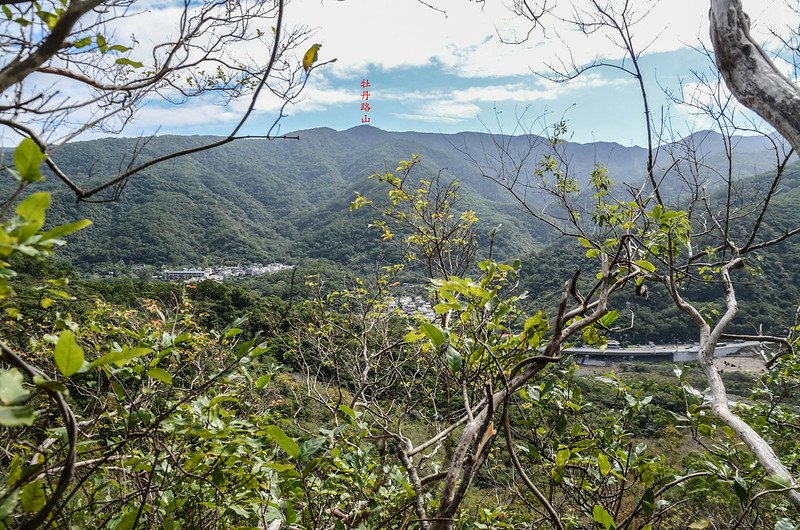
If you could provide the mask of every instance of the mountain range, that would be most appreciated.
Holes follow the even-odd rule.
[[[106,203],[76,203],[70,191],[50,174],[43,186],[53,192],[50,224],[89,217],[94,225],[71,239],[64,255],[80,269],[95,270],[114,263],[172,266],[269,261],[293,262],[306,259],[326,259],[346,267],[383,261],[387,248],[368,227],[377,212],[347,212],[356,191],[376,198],[385,192],[369,176],[375,172],[393,171],[398,161],[419,153],[422,162],[413,175],[421,179],[440,174],[442,179],[460,181],[461,209],[471,208],[479,214],[483,236],[498,224],[504,225],[495,243],[500,256],[521,256],[552,241],[556,235],[522,211],[510,194],[490,178],[508,169],[507,161],[528,155],[518,171],[530,176],[550,147],[546,137],[503,136],[472,132],[445,134],[383,131],[368,125],[341,131],[324,128],[298,131],[299,140],[244,140],[158,164],[130,178],[119,200]],[[97,184],[120,169],[136,150],[139,162],[176,150],[193,147],[217,139],[205,136],[157,136],[145,142],[126,138],[109,138],[65,144],[52,156],[81,185]],[[584,144],[565,141],[560,147],[572,176],[585,183],[596,164],[604,164],[615,182],[641,182],[647,158],[646,149],[605,142]],[[671,163],[668,152],[695,145],[709,169],[725,163],[725,146],[720,135],[704,131],[677,143],[665,145],[657,164],[664,168]],[[737,137],[735,153],[745,174],[755,175],[774,166],[776,160],[767,149],[770,140],[760,137]],[[666,181],[665,189],[679,190],[679,182]],[[702,169],[711,181],[718,172]]]

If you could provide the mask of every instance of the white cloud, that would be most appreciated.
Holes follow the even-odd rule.
[[[533,80],[529,82],[505,83],[446,90],[439,87],[424,91],[420,90],[406,91],[395,89],[380,90],[377,101],[409,106],[411,110],[407,113],[395,112],[393,116],[425,121],[440,119],[448,123],[460,122],[475,118],[480,112],[480,104],[515,102],[524,104],[536,101],[552,101],[570,92],[582,89],[627,85],[634,82],[630,78],[606,78],[596,73],[589,73],[568,83],[559,84],[541,80]],[[360,90],[348,90],[334,87],[330,81],[321,76],[316,79],[318,86],[309,86],[303,93],[303,99],[290,107],[291,113],[315,112],[337,106],[352,105],[354,109],[360,102]],[[257,110],[264,113],[277,112],[281,103],[276,97],[267,97],[258,103]],[[246,102],[238,102],[235,107],[243,111]]]
[[[466,89],[453,91],[451,97],[456,101],[504,102],[507,101],[518,101],[551,100],[555,98],[555,91],[551,91],[546,89],[539,90],[527,88],[525,84],[519,83],[513,84],[499,85],[480,87],[471,87]]]
[[[303,92],[304,100],[296,106],[296,110],[300,112],[305,112],[314,111],[332,106],[348,104],[356,104],[360,102],[360,94],[350,90],[334,89],[319,89],[312,87]]]
[[[517,102],[523,104],[539,101],[553,101],[569,92],[583,88],[626,85],[632,83],[631,79],[605,78],[596,73],[590,73],[567,84],[558,84],[537,80],[528,83],[522,82],[477,86],[447,91],[439,90],[405,92],[394,90],[381,91],[381,100],[394,101],[411,105],[412,111],[408,113],[395,113],[396,117],[432,122],[437,120],[449,123],[460,122],[475,118],[481,111],[479,104]]]
[[[229,109],[222,108],[212,103],[195,102],[190,110],[181,106],[171,106],[165,107],[158,104],[152,104],[144,107],[137,116],[135,124],[140,127],[164,127],[169,129],[232,122],[240,118],[241,114]]]
[[[558,62],[558,58],[584,65],[595,58],[616,59],[622,56],[621,50],[613,43],[613,35],[600,33],[587,37],[566,23],[550,23],[544,36],[538,28],[532,32],[528,41],[520,45],[505,45],[498,36],[508,39],[525,34],[530,26],[528,22],[514,15],[500,2],[475,3],[463,1],[429,0],[447,11],[447,17],[413,0],[296,0],[287,7],[288,21],[319,28],[315,41],[323,43],[322,58],[338,57],[338,62],[329,68],[332,74],[344,78],[360,75],[372,66],[387,69],[435,65],[450,73],[464,77],[494,77],[524,75],[544,69],[546,64]],[[646,53],[673,51],[701,41],[708,43],[707,2],[695,0],[677,0],[650,2],[640,0],[635,3],[641,15],[651,8],[646,17],[633,28],[633,40],[641,48],[647,46]],[[756,39],[773,42],[768,28],[784,29],[787,21],[796,19],[784,1],[744,0],[745,8],[754,20],[752,31]],[[566,18],[573,14],[572,5],[585,8],[588,4],[585,0],[561,1],[557,2],[557,15]],[[619,5],[623,0],[611,0],[612,4]]]
[[[539,81],[532,83],[517,83],[479,87],[471,87],[466,89],[453,91],[450,95],[455,101],[467,101],[500,102],[509,101],[530,102],[540,100],[554,100],[568,92],[591,87],[591,88],[626,85],[631,84],[634,80],[625,78],[617,79],[608,79],[596,74],[587,74],[567,83],[562,84],[543,81]]]
[[[411,102],[429,99],[432,97],[440,97],[441,94],[438,92],[419,90],[404,91],[391,89],[385,89],[380,91],[380,98],[383,100],[388,101]]]
[[[620,56],[619,49],[600,34],[589,38],[563,25],[548,33],[546,39],[536,30],[528,42],[520,45],[509,45],[501,42],[498,32],[505,38],[526,33],[528,23],[515,16],[499,3],[491,2],[481,6],[471,3],[438,2],[447,12],[447,17],[412,0],[348,0],[341,2],[328,1],[321,5],[319,0],[297,0],[288,7],[288,20],[299,21],[320,28],[315,40],[324,44],[323,57],[338,57],[338,62],[330,67],[331,72],[341,77],[359,75],[372,65],[386,69],[431,65],[435,65],[450,73],[465,77],[497,77],[529,74],[531,68],[539,70],[567,51],[563,40],[569,44],[569,51],[577,63],[583,64],[597,57],[615,58]],[[674,0],[656,4],[652,13],[639,27],[635,37],[642,44],[660,34],[648,51],[654,52],[674,50],[697,40],[707,9],[703,3],[696,0]],[[560,2],[566,10],[570,2]]]
[[[307,112],[314,112],[331,107],[349,104],[357,104],[360,100],[360,92],[335,87],[321,76],[312,79],[302,92],[299,98],[290,105],[289,109],[292,113]],[[277,112],[283,104],[283,100],[271,93],[261,95],[256,105],[256,110],[260,112]],[[231,107],[243,112],[250,103],[249,98],[232,102]]]
[[[441,101],[431,101],[424,103],[418,107],[415,113],[401,113],[395,114],[395,116],[406,119],[421,121],[444,123],[451,124],[474,119],[479,113],[481,109],[477,105],[470,103],[458,102],[450,100],[443,100]]]
[[[687,83],[682,86],[682,94],[683,102],[673,109],[673,121],[680,120],[685,121],[685,128],[690,131],[705,130],[714,130],[738,128],[735,134],[755,134],[759,130],[772,130],[756,114],[739,103],[731,94],[724,83],[718,83],[713,79],[706,82],[697,82]]]
[[[475,117],[483,103],[551,101],[579,88],[598,88],[630,83],[630,79],[609,78],[590,72],[566,84],[549,84],[531,76],[531,70],[540,70],[560,56],[582,64],[597,57],[611,59],[620,57],[620,50],[604,35],[585,36],[564,24],[549,27],[545,36],[536,29],[528,42],[520,45],[505,45],[498,36],[525,35],[528,23],[514,16],[499,2],[473,3],[466,0],[427,0],[447,10],[447,17],[413,0],[292,0],[286,7],[286,27],[304,26],[316,32],[310,42],[322,42],[321,62],[336,57],[338,61],[313,74],[301,101],[291,107],[292,114],[315,112],[337,106],[358,105],[359,91],[340,89],[343,79],[359,78],[373,69],[396,69],[426,66],[440,69],[444,73],[475,80],[475,86],[446,91],[440,79],[429,88],[403,92],[386,88],[379,95],[384,101],[407,103],[410,111],[402,116],[429,121],[464,121]],[[707,2],[695,0],[655,1],[652,11],[634,31],[634,39],[641,47],[649,43],[647,53],[677,50],[700,39],[708,43]],[[142,43],[142,50],[173,35],[182,9],[171,0],[137,0],[135,7],[143,12],[121,20],[116,29],[119,43],[128,44],[130,34]],[[240,101],[224,109],[204,99],[168,110],[160,105],[146,106],[135,123],[137,127],[195,125],[235,120],[249,101]],[[753,22],[752,32],[755,38],[776,45],[768,29],[784,29],[789,21],[798,20],[784,0],[743,0]],[[282,102],[270,94],[259,102],[256,109],[260,115],[274,117]],[[234,53],[241,57],[265,57],[263,43],[238,44]],[[588,0],[558,0],[564,16],[570,5],[588,5]],[[780,58],[775,63],[782,72],[789,72],[791,66]],[[520,82],[491,83],[501,77],[517,77]],[[147,60],[134,50],[133,59]],[[294,52],[300,57],[308,43]],[[633,5],[646,6],[645,0],[637,0]],[[608,0],[619,5],[624,0]]]

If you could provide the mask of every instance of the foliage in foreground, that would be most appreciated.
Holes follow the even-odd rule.
[[[551,341],[560,326],[574,326],[586,342],[602,342],[617,315],[609,311],[568,321],[531,308],[517,286],[519,266],[484,260],[473,270],[475,214],[453,212],[454,188],[425,180],[413,188],[414,159],[399,166],[401,178],[383,175],[394,200],[386,213],[411,230],[402,233],[413,260],[423,260],[433,282],[434,318],[408,317],[390,309],[400,266],[389,267],[373,281],[356,280],[351,289],[317,293],[293,317],[281,311],[263,322],[263,335],[245,336],[240,321],[219,330],[199,324],[186,297],[169,306],[143,299],[139,311],[98,301],[73,315],[65,280],[50,278],[34,290],[40,311],[35,316],[15,297],[12,264],[15,254],[43,255],[84,221],[42,232],[49,197],[42,193],[28,195],[13,210],[7,202],[2,217],[2,303],[8,323],[31,330],[27,336],[3,337],[0,406],[3,473],[0,477],[0,523],[8,528],[64,527],[153,528],[406,528],[410,527],[507,528],[685,528],[795,528],[794,517],[780,493],[791,487],[781,476],[767,476],[732,431],[708,414],[707,399],[680,370],[677,374],[684,406],[670,410],[685,435],[647,431],[640,421],[654,408],[652,397],[623,378],[584,379]],[[791,435],[800,423],[792,396],[800,371],[791,348],[759,382],[750,402],[736,407],[790,462],[799,451]],[[18,164],[19,196],[38,176],[36,152],[21,146]],[[670,439],[681,456],[671,455],[653,445]],[[428,514],[449,514],[446,521]]]

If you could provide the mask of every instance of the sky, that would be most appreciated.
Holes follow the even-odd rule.
[[[643,110],[637,79],[616,68],[595,68],[566,83],[555,83],[541,76],[549,64],[568,59],[581,66],[598,59],[620,66],[622,55],[612,35],[599,33],[586,37],[571,25],[554,21],[556,16],[569,17],[568,2],[561,1],[546,26],[532,30],[523,44],[507,44],[531,30],[529,22],[513,14],[507,6],[513,0],[486,0],[483,4],[462,0],[426,0],[445,12],[432,9],[417,0],[291,0],[286,9],[286,28],[301,26],[312,32],[308,40],[294,53],[299,56],[313,43],[321,44],[318,61],[337,61],[312,71],[301,100],[289,107],[279,132],[319,127],[346,129],[366,123],[385,130],[453,133],[463,131],[521,132],[519,122],[536,134],[546,125],[565,119],[572,139],[580,142],[611,141],[626,145],[642,145],[646,139]],[[710,72],[710,60],[693,48],[708,43],[707,0],[671,0],[652,3],[637,0],[643,19],[634,27],[633,40],[642,52],[640,62],[654,114],[667,118],[678,134],[709,126],[687,106],[671,103],[664,90],[685,98],[703,98],[697,87],[696,73]],[[124,134],[135,135],[151,132],[186,134],[227,134],[241,112],[241,102],[222,107],[219,102],[206,98],[175,108],[158,99],[147,104]],[[797,18],[781,0],[745,0],[744,4],[753,21],[753,35],[773,49],[778,45],[768,30],[785,30],[786,22]],[[262,135],[275,118],[278,101],[265,97],[244,132]],[[153,3],[143,20],[128,29],[144,42],[161,36],[149,20],[163,17],[170,5]],[[791,65],[778,59],[778,67],[793,75]],[[368,80],[368,100],[361,85]],[[586,1],[574,0],[573,5],[588,5]]]

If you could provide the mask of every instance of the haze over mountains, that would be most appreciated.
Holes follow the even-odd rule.
[[[44,187],[55,192],[50,221],[56,223],[90,217],[95,225],[71,239],[65,255],[84,270],[121,261],[127,264],[180,265],[268,261],[290,262],[306,258],[326,258],[345,266],[377,260],[388,250],[367,226],[377,213],[364,210],[353,214],[347,208],[356,191],[375,197],[382,195],[378,185],[367,178],[374,172],[393,171],[398,161],[420,153],[423,164],[414,171],[415,178],[428,178],[440,172],[445,180],[457,179],[461,184],[462,207],[477,210],[484,234],[500,223],[504,224],[496,245],[503,256],[519,256],[554,239],[554,235],[522,212],[506,191],[481,174],[497,168],[497,141],[514,157],[531,152],[521,172],[530,174],[549,148],[544,138],[496,137],[483,133],[436,134],[409,132],[389,132],[365,125],[342,131],[323,128],[299,131],[300,140],[245,140],[159,164],[130,179],[119,202],[76,205],[72,194],[51,175]],[[137,143],[135,139],[109,138],[68,144],[59,149],[55,157],[65,171],[81,183],[98,183],[115,173]],[[583,144],[566,142],[563,148],[573,176],[585,182],[597,162],[606,166],[615,182],[640,182],[646,164],[647,150],[605,142]],[[741,177],[765,172],[776,164],[767,139],[759,137],[740,137],[734,144]],[[211,137],[162,136],[151,139],[140,152],[139,161],[211,141]],[[703,131],[685,141],[697,147],[708,167],[720,167],[726,159],[720,135]],[[673,144],[663,151],[657,165],[665,167],[672,163],[667,153],[686,144]],[[675,191],[680,181],[664,183]],[[706,176],[711,179],[719,178],[709,169]]]

